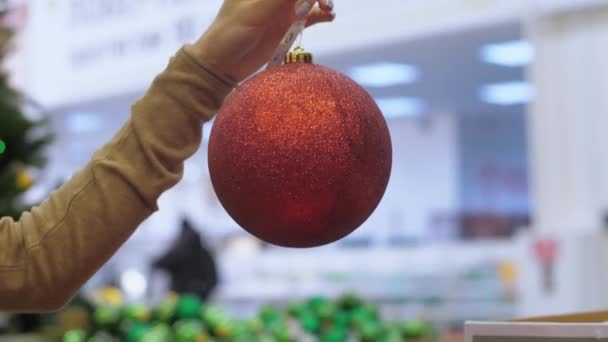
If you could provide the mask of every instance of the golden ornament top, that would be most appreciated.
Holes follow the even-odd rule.
[[[294,49],[294,50],[287,53],[286,52],[285,59],[285,64],[300,63],[306,63],[310,64],[313,63],[313,55],[305,50],[300,46],[299,46]]]

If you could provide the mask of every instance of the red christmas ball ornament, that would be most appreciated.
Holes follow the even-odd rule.
[[[343,74],[323,66],[312,64],[310,54],[297,50],[287,55],[287,63],[257,74],[238,87],[226,100],[217,116],[210,136],[208,157],[211,180],[220,202],[232,218],[243,228],[256,237],[269,243],[286,247],[314,247],[337,241],[355,230],[372,214],[386,190],[391,170],[392,150],[389,132],[383,116],[373,99],[364,89]]]

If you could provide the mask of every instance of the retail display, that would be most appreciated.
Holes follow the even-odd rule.
[[[138,342],[177,341],[181,342],[200,341],[337,341],[431,341],[436,339],[437,333],[431,325],[423,321],[393,322],[383,321],[377,307],[354,295],[345,295],[335,300],[330,300],[323,297],[314,297],[302,302],[294,302],[283,308],[267,305],[262,307],[256,317],[239,320],[233,319],[220,308],[203,302],[195,296],[187,295],[179,295],[172,293],[153,308],[141,305],[118,305],[107,303],[98,303],[92,307],[90,323],[80,328],[73,328],[63,333],[61,340],[65,342],[86,342],[121,341]]]
[[[220,201],[226,210],[241,227],[260,239],[273,244],[289,247],[310,247],[328,244],[344,237],[361,225],[375,209],[383,195],[388,183],[392,160],[392,149],[390,135],[383,116],[373,99],[364,89],[343,74],[323,66],[312,64],[312,56],[298,48],[286,56],[286,64],[274,67],[256,75],[237,88],[226,100],[216,119],[210,137],[208,158],[211,180]]]

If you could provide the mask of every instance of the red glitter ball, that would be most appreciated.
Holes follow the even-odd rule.
[[[392,158],[390,135],[382,114],[370,95],[352,80],[336,71],[319,65],[296,63],[279,66],[259,74],[246,81],[229,96],[218,114],[210,137],[208,158],[212,183],[222,205],[235,221],[252,235],[272,244],[288,247],[311,247],[323,245],[341,239],[359,227],[373,212],[384,194],[389,180]]]

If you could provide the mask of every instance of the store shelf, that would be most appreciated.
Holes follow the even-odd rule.
[[[287,251],[283,249],[272,249],[256,255],[224,255],[220,257],[225,275],[221,289],[216,298],[225,307],[234,308],[236,312],[254,312],[259,306],[270,303],[280,305],[309,298],[316,295],[335,297],[348,293],[353,293],[378,304],[387,315],[396,318],[424,316],[440,322],[463,321],[470,319],[502,319],[514,317],[517,304],[509,297],[497,271],[497,265],[503,262],[511,262],[515,256],[515,244],[508,241],[485,241],[480,242],[428,245],[395,249],[359,249],[327,248]]]

